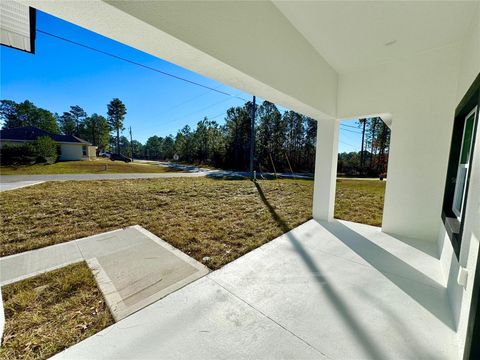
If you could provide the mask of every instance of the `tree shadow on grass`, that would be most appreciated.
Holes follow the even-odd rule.
[[[266,197],[259,183],[257,182],[253,182],[257,190],[262,201],[267,208],[271,215],[273,219],[281,229],[284,233],[290,232],[291,228],[285,220],[279,215],[277,213]]]

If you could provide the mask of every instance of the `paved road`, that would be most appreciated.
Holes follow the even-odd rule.
[[[201,177],[205,176],[213,178],[247,178],[250,176],[248,172],[221,170],[215,170],[188,165],[163,162],[159,162],[157,166],[167,167],[180,172],[152,173],[123,173],[101,174],[49,174],[27,175],[0,175],[0,191],[8,191],[49,181],[77,181],[100,180],[114,180],[137,179],[167,178],[188,177]],[[277,177],[301,179],[313,179],[313,176],[309,174],[300,174],[282,173],[276,175],[272,173],[257,173],[257,179],[267,178],[269,179]]]

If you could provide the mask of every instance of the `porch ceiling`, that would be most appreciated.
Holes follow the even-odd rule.
[[[337,73],[270,1],[219,1],[118,1],[114,0],[66,1],[18,0],[24,3],[100,34],[224,83],[310,116],[317,119],[333,119],[336,115]]]
[[[371,67],[397,59],[453,43],[464,37],[479,1],[427,1],[423,2],[407,1],[355,1],[351,2],[339,1],[272,1],[290,22],[339,73],[353,71],[360,68]]]
[[[372,2],[322,1],[316,2],[282,1],[126,1],[110,0],[72,1],[18,0],[26,4],[201,74],[317,119],[333,119],[338,117],[337,101],[339,74],[377,65],[458,41],[465,35],[479,2],[406,2],[402,1]]]

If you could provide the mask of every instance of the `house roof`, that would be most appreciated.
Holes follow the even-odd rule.
[[[72,143],[90,145],[92,144],[73,135],[68,135],[54,134],[50,132],[43,130],[33,126],[24,126],[26,127],[4,129],[0,130],[0,140],[6,140],[29,141],[34,141],[43,136],[47,136],[53,139],[54,141],[62,143]]]

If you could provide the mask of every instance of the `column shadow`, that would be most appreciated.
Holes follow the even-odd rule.
[[[314,278],[318,285],[321,292],[326,295],[334,306],[341,319],[345,322],[352,331],[351,333],[356,337],[359,343],[371,359],[384,359],[388,357],[374,342],[368,335],[367,331],[359,323],[350,309],[343,299],[329,283],[327,279],[322,274],[321,268],[303,246],[290,231],[288,224],[278,215],[274,208],[269,202],[259,184],[254,182],[261,199],[280,228],[286,233],[285,235],[310,271],[315,274]]]

